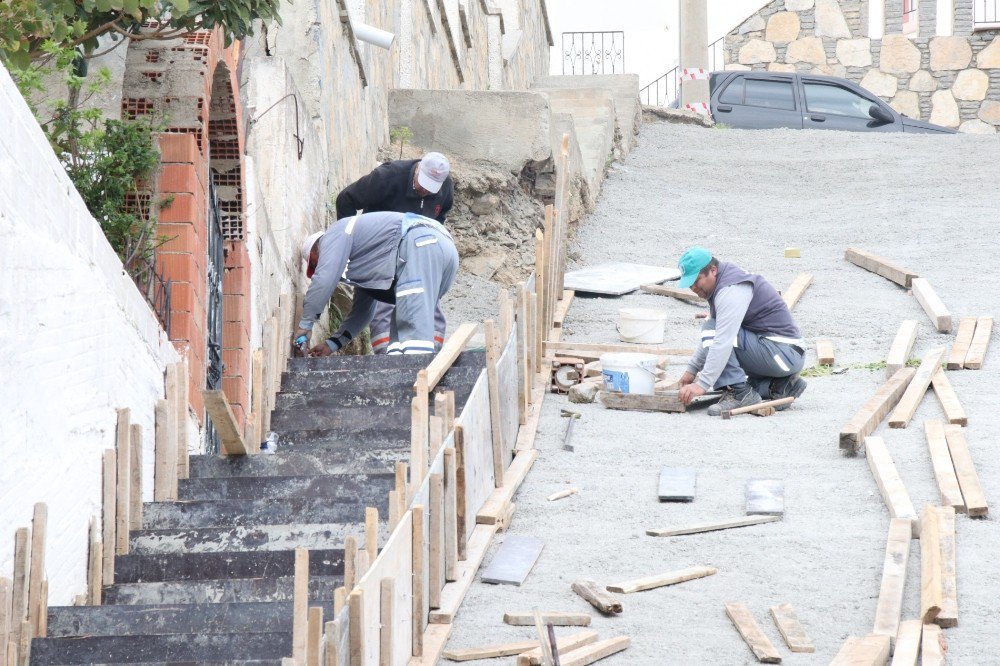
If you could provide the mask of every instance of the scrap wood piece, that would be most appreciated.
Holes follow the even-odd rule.
[[[696,487],[696,470],[692,468],[673,467],[665,466],[660,469],[658,488],[658,497],[660,501],[676,501],[689,502],[694,500]]]
[[[949,379],[947,377],[944,369],[939,368],[932,378],[932,387],[941,404],[946,416],[948,423],[963,426],[967,425],[967,417],[965,411],[960,402]]]
[[[893,666],[917,666],[920,647],[922,624],[919,620],[907,620],[900,623],[893,650]]]
[[[507,643],[481,647],[447,650],[442,653],[442,657],[449,660],[458,662],[499,657],[514,656],[533,649],[539,645],[537,639],[519,642]]]
[[[622,651],[629,647],[630,639],[626,636],[619,636],[585,646],[565,653],[560,656],[560,666],[585,666]]]
[[[555,501],[572,495],[578,493],[578,489],[574,487],[572,488],[566,489],[552,494],[547,497],[547,501]]]
[[[941,612],[943,596],[942,582],[940,541],[938,515],[932,506],[926,505],[921,513],[921,533],[920,544],[921,556],[920,560],[921,574],[920,619],[925,624],[933,622]]]
[[[817,361],[819,365],[833,366],[835,362],[835,356],[834,347],[832,341],[828,339],[820,339],[816,341]]]
[[[888,636],[872,634],[861,638],[850,635],[830,664],[830,666],[884,666],[887,662],[890,652],[890,640]]]
[[[707,302],[690,289],[682,289],[663,285],[647,284],[640,287],[643,292],[655,295],[670,297],[686,302],[702,306],[707,305]]]
[[[206,389],[202,391],[207,414],[213,424],[219,436],[222,447],[225,453],[229,455],[246,455],[248,450],[228,401],[222,390],[210,390]]]
[[[720,530],[750,526],[782,520],[780,516],[753,516],[749,517],[720,521],[716,521],[701,523],[681,528],[650,529],[645,533],[650,536],[676,536],[701,533]]]
[[[952,319],[949,311],[928,281],[924,278],[913,278],[911,287],[913,295],[929,317],[938,332],[946,333],[952,330]]]
[[[864,439],[874,431],[889,412],[897,405],[917,371],[913,368],[904,367],[899,370],[877,390],[875,394],[863,405],[841,430],[839,437],[839,446],[849,455],[856,455]]]
[[[555,666],[555,659],[553,653],[553,646],[544,628],[544,625],[540,614],[536,609],[533,613],[533,624],[539,638],[539,645],[541,652],[541,662],[542,666]]]
[[[723,410],[720,417],[725,420],[737,415],[752,413],[759,416],[768,416],[772,415],[777,407],[792,404],[795,400],[794,396],[787,397],[764,401],[751,405],[730,410]]]
[[[485,501],[477,514],[476,519],[477,524],[497,524],[502,521],[507,512],[511,499],[523,481],[538,455],[538,450],[533,448],[517,450],[513,461],[503,476],[502,486],[496,488]],[[531,426],[524,426],[521,431]]]
[[[889,427],[894,428],[906,428],[923,398],[935,372],[939,369],[941,360],[945,351],[945,347],[937,347],[927,352],[924,356],[920,365],[892,413],[889,417]]]
[[[544,546],[544,541],[535,537],[512,535],[505,539],[482,575],[482,581],[488,583],[521,585],[536,562]]]
[[[781,663],[781,656],[767,637],[762,631],[745,605],[741,603],[725,603],[726,613],[736,629],[761,663]]]
[[[993,317],[979,317],[977,321],[975,332],[966,357],[964,363],[965,369],[972,369],[976,370],[981,369],[989,343],[991,336],[993,324]]]
[[[782,295],[782,297],[786,304],[789,310],[793,309],[813,280],[813,275],[809,273],[799,273],[789,287]]]
[[[958,611],[956,557],[955,513],[952,507],[933,507],[938,517],[938,529],[940,553],[942,598],[941,611],[933,622],[943,628],[958,626]]]
[[[459,355],[464,349],[469,340],[478,328],[479,324],[466,322],[460,325],[443,343],[441,349],[427,367],[427,391],[433,390],[451,367]],[[417,390],[416,384],[413,390]]]
[[[555,611],[539,613],[543,624],[551,624],[555,626],[590,626],[592,618],[588,613],[561,612]],[[531,612],[504,612],[503,623],[513,626],[533,626],[535,622],[535,615],[537,611]]]
[[[904,320],[901,324],[899,329],[891,345],[886,358],[886,378],[891,377],[900,369],[906,366],[908,360],[914,343],[919,323],[915,320]]]
[[[889,260],[860,249],[851,247],[845,251],[845,260],[894,282],[906,288],[910,288],[913,278],[917,278],[918,274],[903,267]]]
[[[965,365],[965,361],[972,343],[977,324],[977,317],[961,317],[955,340],[953,344],[947,361],[946,368],[950,370],[962,369]]]
[[[956,425],[950,425],[945,427],[946,440],[959,486],[968,515],[972,517],[985,517],[988,513],[988,506],[984,492],[971,458],[964,429]]]
[[[907,564],[912,534],[912,526],[910,521],[894,517],[890,522],[884,558],[882,575],[872,634],[888,636],[890,641],[894,640],[899,630],[901,616]]]
[[[784,488],[782,480],[770,479],[750,479],[745,483],[746,515],[762,515],[779,516],[783,515],[784,505]]]
[[[440,608],[430,611],[428,622],[432,624],[451,624],[467,592],[475,578],[476,573],[479,569],[493,536],[497,530],[497,525],[476,525],[472,532],[468,542],[467,553],[467,559],[459,562],[456,568],[456,580],[446,585],[441,592]]]
[[[716,567],[702,566],[694,566],[685,569],[658,575],[610,585],[605,586],[609,592],[626,594],[636,592],[649,590],[665,586],[672,585],[712,575],[718,572]]]
[[[649,395],[629,393],[622,393],[602,390],[597,393],[598,400],[608,409],[633,411],[642,411],[676,413],[682,413],[686,411],[686,407],[680,399],[677,391],[671,391]]]
[[[870,436],[865,439],[865,451],[868,464],[886,506],[892,519],[901,519],[907,521],[911,527],[911,535],[916,539],[919,535],[919,520],[909,495],[900,477],[883,439],[875,436]]]
[[[799,621],[798,617],[791,604],[787,603],[771,607],[770,612],[786,644],[791,652],[804,653],[815,653],[815,647]]]
[[[933,470],[941,499],[941,505],[954,507],[957,512],[965,512],[966,508],[947,443],[944,425],[940,420],[929,420],[924,422],[925,428],[925,434],[928,445]]]
[[[556,648],[560,654],[572,651],[580,647],[592,644],[596,642],[598,638],[598,632],[591,630],[587,630],[559,638],[556,640]],[[539,666],[541,663],[541,655],[542,651],[540,645],[536,641],[536,647],[519,655],[515,666]]]
[[[635,352],[652,354],[658,356],[682,356],[687,357],[692,355],[694,350],[690,348],[673,348],[639,344],[603,343],[588,343],[573,341],[555,341],[547,340],[545,344],[545,355],[549,356],[561,351],[561,355],[570,355],[579,357],[599,359],[601,354],[622,352],[626,353]]]
[[[935,624],[924,624],[922,629],[921,646],[921,666],[945,666],[945,654],[947,650],[947,645],[945,637],[939,626]]]
[[[621,602],[615,597],[605,590],[599,587],[595,580],[589,579],[580,579],[573,582],[571,586],[572,590],[597,609],[603,613],[608,614],[622,613],[623,608]]]

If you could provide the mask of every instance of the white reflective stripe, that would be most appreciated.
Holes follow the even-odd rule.
[[[434,350],[420,349],[413,349],[409,350],[406,350],[402,353],[406,355],[429,354],[432,354]]]
[[[711,346],[712,345],[714,341],[713,339],[708,339],[710,340],[703,340],[702,345],[703,348],[707,348]]]
[[[424,293],[424,287],[417,287],[416,288],[406,289],[395,293],[397,298],[405,296]]]
[[[402,353],[402,348],[400,342],[393,342],[388,345],[387,350],[387,355],[400,354]]]
[[[437,244],[437,238],[428,238],[430,239],[416,242],[415,246],[419,248],[431,244]]]
[[[703,330],[701,333],[701,338],[704,339],[710,337],[714,337],[715,333],[716,335],[716,330],[712,329],[713,330]]]
[[[775,342],[798,346],[803,347],[803,340],[800,338],[796,339],[780,336],[766,336],[764,338]]]
[[[351,235],[353,231],[355,224],[360,216],[363,212],[363,210],[358,210],[355,215],[347,224],[345,230],[345,235]]]
[[[398,343],[403,350],[412,349],[424,349],[433,350],[434,345],[433,341],[419,340],[411,340]]]
[[[784,372],[790,372],[790,368],[778,354],[775,354],[773,357],[776,363],[780,369]]]

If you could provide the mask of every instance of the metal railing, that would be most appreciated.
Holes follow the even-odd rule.
[[[1000,28],[1000,0],[975,0],[974,7],[974,28],[983,29]]]
[[[562,49],[563,55],[562,74],[581,75],[625,73],[625,37],[623,31],[596,31],[592,32],[562,32]]]
[[[673,68],[640,90],[640,100],[642,104],[656,106],[671,106],[676,107],[680,91],[679,86],[679,78],[680,70],[678,66]],[[709,70],[714,71],[724,68],[725,62],[725,42],[723,37],[709,45],[708,52]]]
[[[172,284],[170,280],[165,280],[155,271],[155,266],[146,259],[141,257],[136,257],[127,268],[127,272],[132,278],[138,288],[152,308],[165,331],[169,336],[171,323],[171,290]]]

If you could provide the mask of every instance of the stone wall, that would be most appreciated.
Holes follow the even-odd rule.
[[[955,2],[955,36],[935,36],[934,2],[921,2],[918,36],[897,35],[902,25],[901,1],[885,0],[886,34],[881,40],[868,38],[868,1],[852,0],[775,0],[748,18],[725,38],[726,69],[812,73],[844,77],[877,94],[901,114],[969,132],[994,134],[1000,126],[1000,34],[996,31],[971,31],[972,2]]]

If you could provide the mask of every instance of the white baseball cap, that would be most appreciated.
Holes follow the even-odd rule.
[[[418,166],[417,181],[420,186],[430,192],[435,193],[439,192],[443,184],[448,177],[450,172],[450,164],[445,156],[436,152],[429,152],[423,156]]]
[[[310,255],[313,247],[320,237],[324,235],[325,231],[318,231],[306,237],[303,241],[301,248],[301,259],[307,263],[307,270],[306,275],[311,278],[314,271],[314,267],[308,266],[310,259]]]

